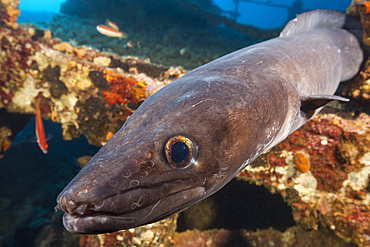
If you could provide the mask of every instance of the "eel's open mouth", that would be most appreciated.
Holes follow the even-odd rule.
[[[150,204],[144,206],[138,201],[131,205],[130,209],[120,210],[123,212],[101,211],[97,208],[96,204],[81,204],[72,211],[65,210],[69,208],[64,204],[58,204],[55,208],[55,210],[60,210],[66,213],[63,217],[63,223],[66,229],[72,233],[87,234],[94,234],[112,232],[119,230],[132,228],[141,225],[151,223],[174,214],[185,209],[196,201],[200,200],[205,194],[205,187],[196,187],[177,192],[163,197]],[[111,204],[106,202],[104,205],[109,205]],[[106,201],[113,201],[108,198]]]
[[[142,186],[127,189],[124,191],[119,191],[112,195],[101,196],[99,201],[97,191],[92,189],[80,188],[76,186],[67,187],[57,198],[58,203],[54,210],[66,212],[63,218],[63,223],[67,230],[73,233],[100,233],[113,232],[118,230],[127,229],[159,220],[181,211],[197,201],[201,200],[205,195],[206,190],[201,181],[193,178],[185,178],[172,181],[168,181],[163,183],[146,187]],[[100,191],[104,192],[103,187],[99,187]]]

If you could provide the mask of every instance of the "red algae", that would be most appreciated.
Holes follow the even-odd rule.
[[[311,130],[306,132],[305,134],[307,139],[308,144],[314,149],[323,150],[327,148],[327,147],[331,147],[339,143],[339,139],[342,133],[342,129],[339,126],[332,124],[325,120],[324,120],[319,123],[318,124],[313,126]]]
[[[105,101],[110,105],[118,103],[125,105],[129,102],[138,102],[144,99],[146,95],[146,83],[136,81],[133,77],[127,77],[116,74],[108,70],[104,70],[104,77],[111,86],[111,90],[104,89],[103,94]]]

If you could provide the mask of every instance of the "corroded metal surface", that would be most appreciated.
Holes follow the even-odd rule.
[[[369,224],[370,220],[370,187],[369,183],[370,171],[370,119],[369,115],[362,113],[357,119],[353,120],[344,119],[333,114],[320,114],[301,128],[290,135],[287,139],[267,153],[261,156],[237,176],[241,179],[266,186],[272,193],[280,193],[292,208],[295,221],[306,229],[317,229],[321,227],[329,228],[337,235],[349,242],[353,242],[361,246],[370,246]]]
[[[134,228],[127,230],[118,231],[111,234],[87,235],[83,235],[80,240],[80,247],[102,247],[125,246],[150,246],[152,247],[159,246],[163,247],[168,246],[172,246],[173,240],[173,235],[176,228],[177,215],[161,221],[155,223],[140,227]]]
[[[309,246],[324,246],[347,247],[354,247],[354,245],[345,242],[326,229],[306,231],[302,228],[298,226],[295,226],[288,229],[284,232],[272,229],[272,228],[254,231],[241,230],[239,231],[233,231],[222,229],[216,229],[204,231],[194,230],[190,230],[179,233],[176,232],[174,236],[174,246],[177,247],[188,246],[195,247],[210,246],[214,247],[235,246],[276,246],[280,247]]]
[[[89,47],[74,47],[68,43],[53,39],[50,31],[36,30],[30,27],[22,27],[15,29],[8,25],[1,27],[0,34],[1,45],[0,76],[0,107],[4,107],[13,112],[30,113],[35,113],[36,101],[40,100],[40,105],[43,117],[62,124],[64,139],[72,139],[84,133],[90,143],[100,146],[107,141],[107,137],[116,132],[139,105],[144,100],[152,93],[185,73],[181,68],[166,68],[153,64],[147,59],[132,57],[122,58],[113,54],[103,53]]]

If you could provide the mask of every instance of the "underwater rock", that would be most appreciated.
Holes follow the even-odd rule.
[[[319,114],[301,128],[294,132],[284,141],[265,154],[260,157],[237,176],[238,178],[267,187],[271,192],[281,194],[285,200],[292,208],[294,220],[305,229],[314,230],[324,227],[346,241],[355,243],[359,246],[370,246],[370,240],[370,189],[370,116],[362,112],[359,117],[353,120],[345,119],[333,114]],[[317,138],[307,137],[307,133],[318,136]],[[306,155],[297,159],[297,153]]]
[[[110,234],[88,235],[82,235],[80,241],[80,247],[102,247],[125,246],[154,246],[152,247],[171,246],[173,243],[173,235],[176,228],[177,214],[167,219],[140,227],[134,228],[127,230],[118,231]]]
[[[174,236],[174,247],[180,247],[187,246],[195,247],[210,246],[215,247],[230,246],[234,246],[230,243],[233,236],[231,231],[223,229],[217,229],[202,231],[196,229],[194,230],[188,230],[184,232],[178,233],[176,232]]]
[[[0,5],[0,25],[1,27],[1,23],[5,23],[5,24],[10,26],[15,29],[19,28],[18,27],[17,19],[20,14],[20,12],[18,8],[19,0],[1,0]]]
[[[365,69],[358,74],[351,82],[352,83],[345,84],[341,90],[341,94],[352,99],[350,100],[360,106],[367,108],[369,103],[370,97],[370,68],[369,66],[370,60],[369,60],[365,62],[366,69]]]
[[[60,67],[57,65],[53,68],[50,67],[50,65],[43,71],[44,75],[42,79],[44,83],[45,82],[49,83],[50,88],[49,88],[51,96],[58,99],[64,94],[66,95],[68,94],[68,90],[67,88],[62,81],[59,80],[60,74]]]
[[[297,226],[288,228],[285,232],[281,232],[272,228],[254,231],[245,230],[233,231],[222,229],[214,229],[205,231],[193,230],[189,230],[180,233],[176,232],[174,236],[174,247],[181,247],[186,246],[197,247],[210,246],[214,247],[235,246],[265,246],[288,247],[304,246],[307,247],[328,246],[345,247],[354,247],[354,244],[348,243],[333,234],[333,233],[326,229],[314,230],[308,232],[301,227]]]
[[[0,62],[2,69],[0,73],[0,106],[14,112],[35,114],[36,102],[42,98],[42,111],[43,117],[62,124],[64,138],[69,140],[84,134],[90,143],[100,146],[107,141],[105,137],[109,133],[115,133],[138,106],[151,94],[185,72],[181,69],[166,68],[151,64],[149,59],[144,59],[133,57],[122,58],[116,55],[103,53],[89,47],[74,47],[68,43],[54,39],[46,32],[36,37],[37,33],[33,27],[22,27],[15,29],[10,26],[4,26],[0,36],[2,52]]]
[[[271,228],[262,230],[257,230],[256,232],[248,231],[242,231],[242,235],[246,238],[250,246],[281,246],[288,247],[301,246],[312,247],[321,246],[350,247],[354,247],[354,244],[348,243],[336,236],[330,231],[327,229],[313,230],[308,232],[300,226],[295,226],[288,229],[284,232],[280,232]]]
[[[367,45],[369,46],[370,44],[370,14],[369,16],[370,10],[370,5],[369,1],[357,0],[353,0],[350,5],[347,9],[347,13],[352,16],[360,16],[362,25],[363,33],[362,41]]]

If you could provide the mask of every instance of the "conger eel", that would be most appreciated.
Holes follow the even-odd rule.
[[[157,221],[177,213],[215,193],[262,153],[284,140],[288,135],[301,126],[317,113],[329,102],[334,100],[347,101],[347,99],[333,95],[341,81],[350,79],[358,72],[363,56],[358,40],[349,32],[341,28],[345,21],[345,14],[327,10],[316,10],[301,15],[289,22],[278,37],[231,53],[197,68],[161,89],[147,99],[125,123],[122,127],[76,176],[58,196],[56,209],[65,212],[63,222],[66,229],[73,233],[105,233],[134,227]]]

